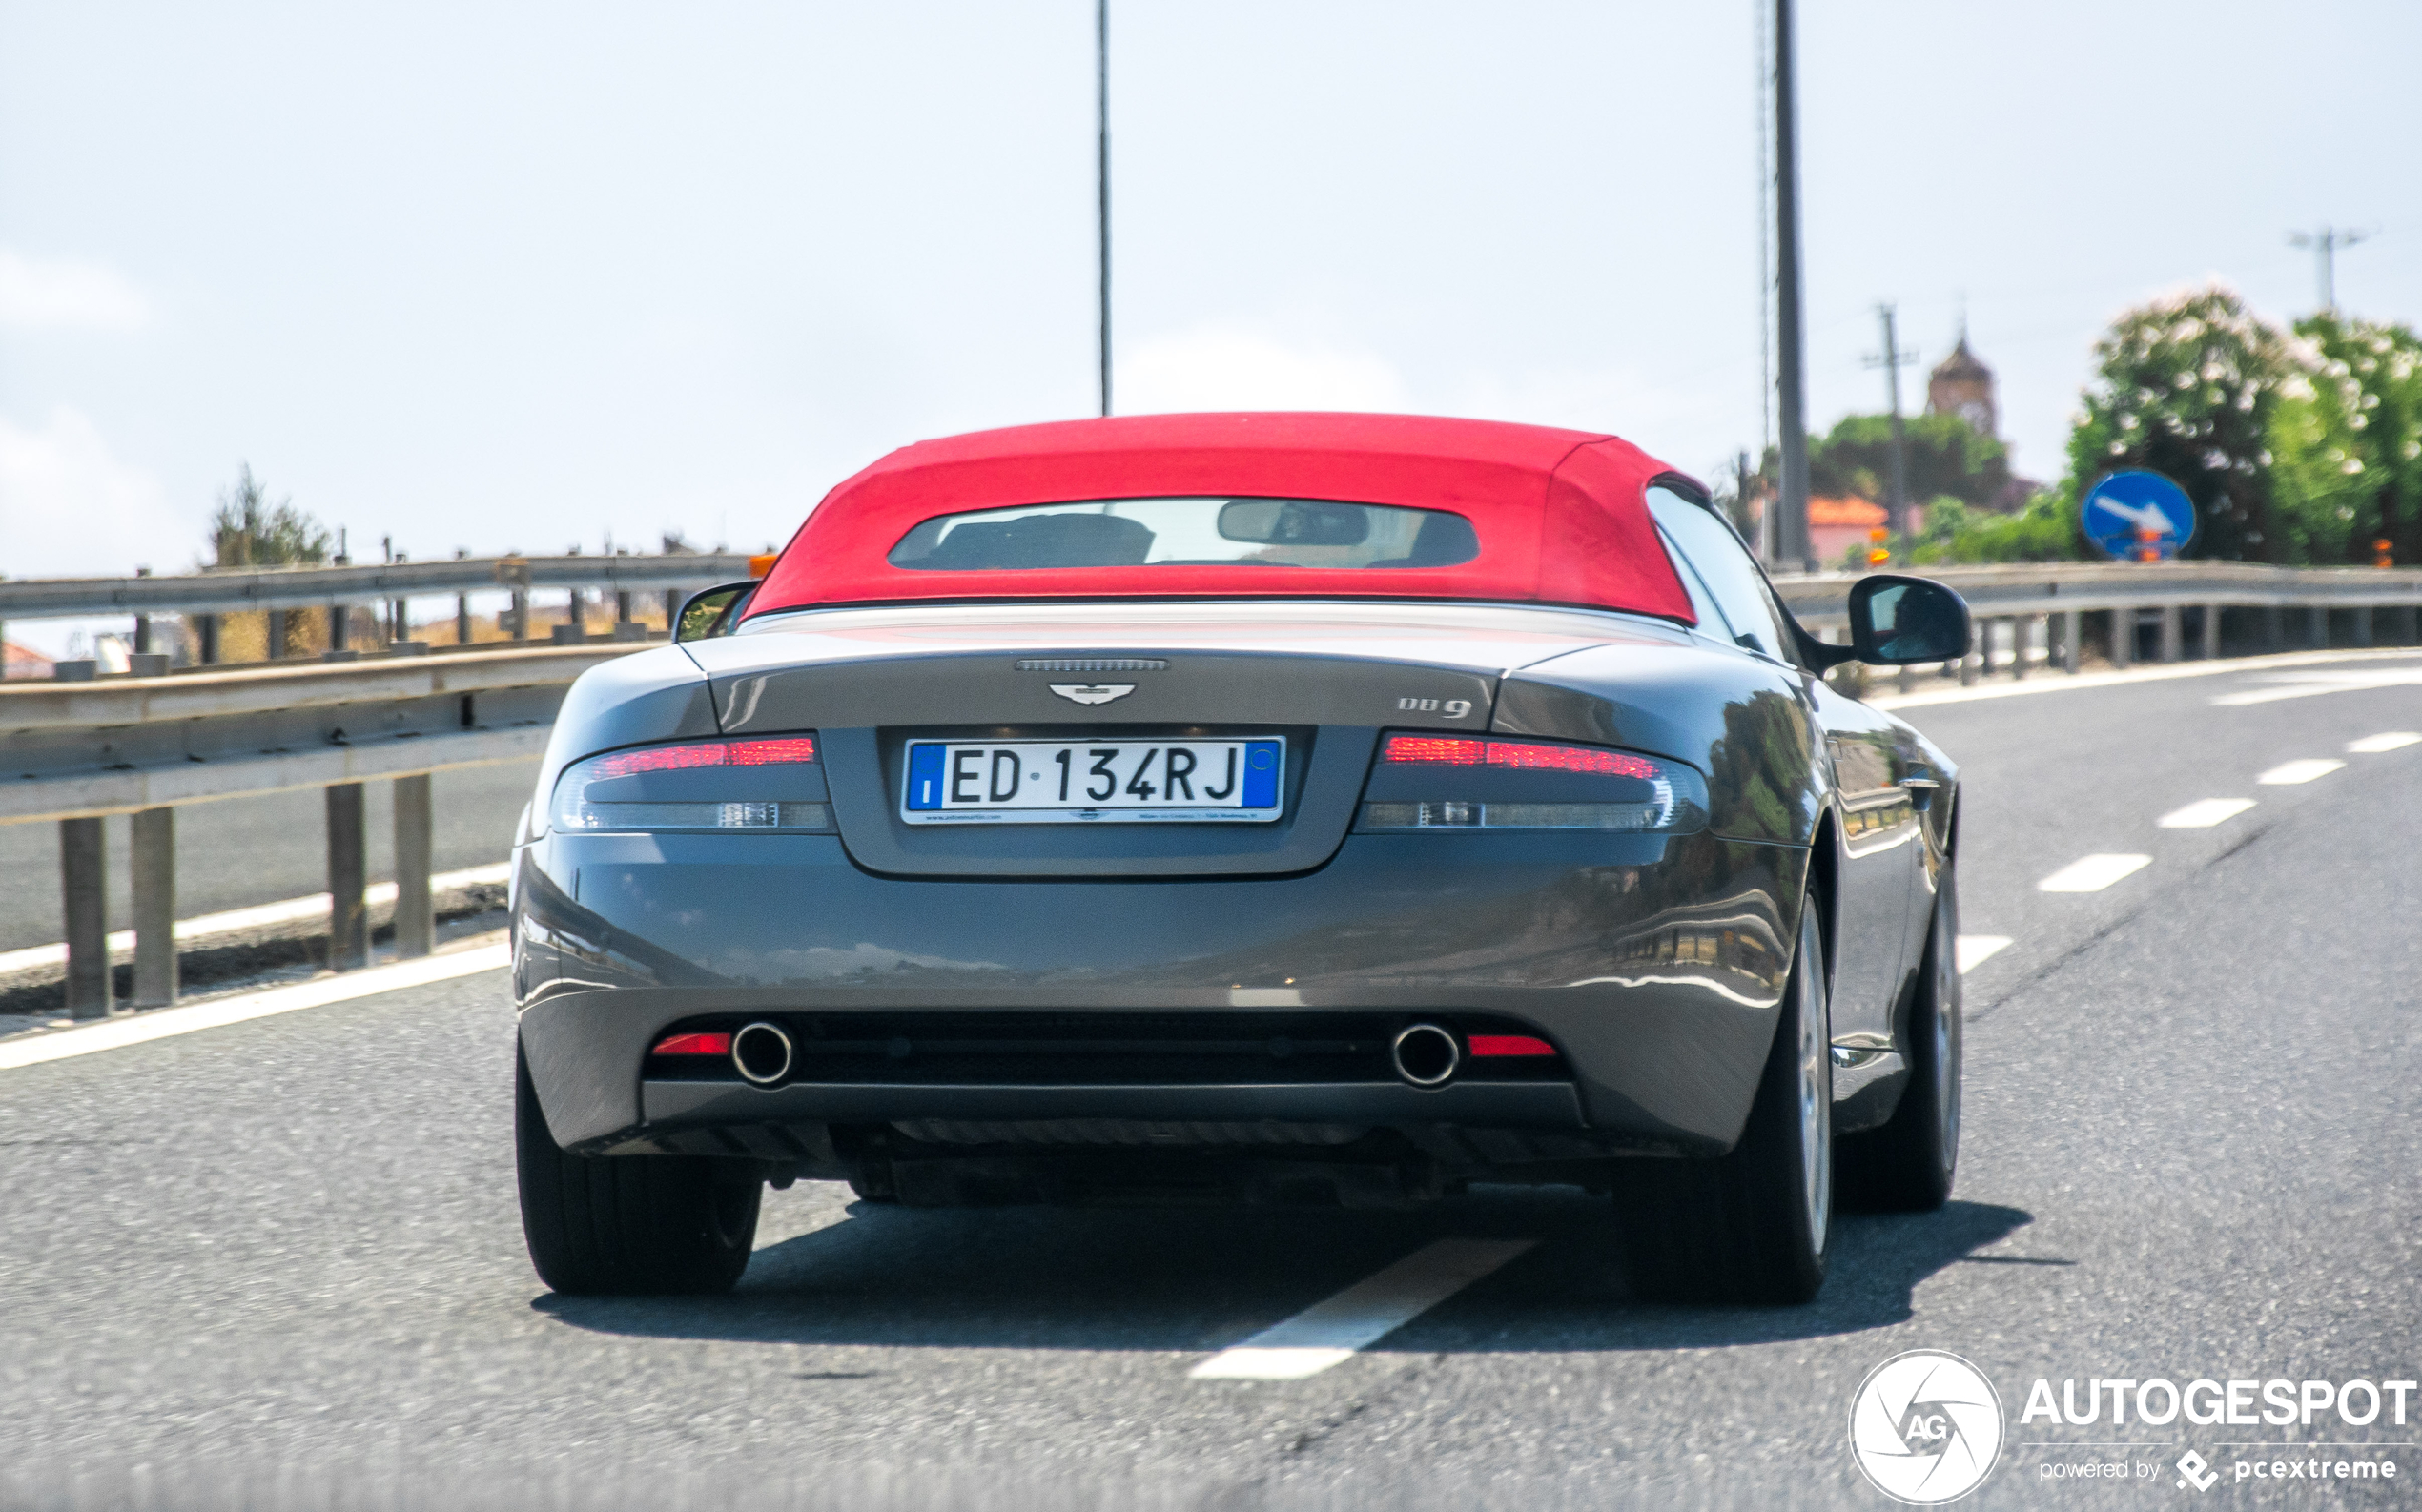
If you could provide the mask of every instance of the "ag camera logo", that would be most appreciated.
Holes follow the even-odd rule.
[[[1960,1499],[1981,1483],[1997,1461],[2003,1441],[2004,1420],[1998,1394],[1980,1370],[1961,1357],[1940,1351],[1916,1350],[1896,1356],[1870,1371],[1853,1399],[1849,1434],[1856,1462],[1869,1482],[1892,1499],[1911,1505],[1936,1505]]]

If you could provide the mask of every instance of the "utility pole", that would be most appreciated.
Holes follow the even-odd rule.
[[[1895,305],[1881,302],[1877,308],[1882,323],[1882,352],[1865,358],[1865,366],[1883,368],[1887,375],[1890,430],[1889,497],[1888,505],[1890,518],[1905,538],[1913,538],[1919,530],[1908,492],[1905,458],[1905,437],[1898,370],[1919,359],[1917,351],[1898,348]]]
[[[2371,234],[2324,225],[2315,233],[2291,232],[2289,238],[2291,245],[2312,248],[2315,252],[2317,283],[2320,310],[2324,313],[2334,313],[2334,255],[2336,251],[2369,239]]]
[[[1780,479],[1775,553],[1780,562],[1816,571],[1807,515],[1809,482],[1804,382],[1804,327],[1802,315],[1793,0],[1775,0],[1775,82],[1776,167],[1778,407]]]
[[[1098,231],[1098,307],[1099,414],[1106,419],[1112,414],[1110,169],[1108,102],[1108,0],[1097,0]]]

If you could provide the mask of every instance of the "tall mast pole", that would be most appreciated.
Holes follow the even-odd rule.
[[[1782,563],[1816,570],[1808,523],[1808,460],[1805,397],[1804,325],[1801,305],[1801,254],[1799,221],[1793,0],[1775,0],[1775,76],[1776,157],[1778,417],[1780,465],[1776,554]]]
[[[1098,233],[1098,303],[1099,414],[1106,419],[1112,412],[1110,174],[1108,100],[1108,0],[1097,0]]]

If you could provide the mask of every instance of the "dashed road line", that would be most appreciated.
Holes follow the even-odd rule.
[[[2391,751],[2422,742],[2422,733],[2392,731],[2368,736],[2349,743],[2346,748],[2350,753],[2371,754]]]
[[[2156,823],[2160,828],[2191,828],[2214,827],[2255,807],[2255,801],[2238,798],[2207,798],[2191,803],[2162,816]]]
[[[2216,706],[2250,706],[2273,702],[2347,691],[2366,690],[2422,683],[2422,671],[2399,668],[2336,672],[2299,673],[2278,679],[2278,685],[2220,696],[2209,701]]]
[[[2342,768],[2348,764],[2339,760],[2328,758],[2309,758],[2287,762],[2260,774],[2256,780],[2258,784],[2269,786],[2297,785],[2309,782]]]
[[[1956,967],[1960,974],[1964,975],[2012,944],[2012,937],[1994,935],[1963,935],[1957,936],[1955,957]]]
[[[2047,892],[2086,892],[2102,890],[2148,865],[2151,857],[2141,854],[2096,853],[2081,858],[2040,881],[2037,889]]]
[[[1439,1239],[1355,1284],[1191,1368],[1189,1379],[1283,1380],[1306,1379],[1338,1364],[1530,1249],[1537,1240]]]
[[[120,1017],[61,1031],[0,1040],[0,1070],[15,1069],[432,983],[509,966],[509,949],[498,931],[472,945],[427,957],[328,976],[307,982]]]

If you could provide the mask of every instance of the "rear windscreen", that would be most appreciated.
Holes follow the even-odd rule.
[[[922,522],[899,541],[886,559],[893,566],[909,570],[1005,571],[1115,566],[1263,564],[1321,568],[1412,568],[1456,565],[1479,556],[1479,541],[1469,520],[1450,512],[1327,501],[1268,498],[1163,497],[1029,505],[945,515]]]

